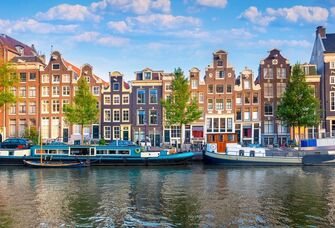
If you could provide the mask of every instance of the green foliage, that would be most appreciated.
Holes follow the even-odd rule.
[[[295,64],[293,68],[292,74],[289,81],[288,86],[281,99],[277,112],[277,118],[286,123],[292,127],[306,127],[317,126],[320,121],[320,112],[319,108],[320,106],[319,101],[315,98],[313,89],[307,84],[305,77],[304,72],[299,64]]]
[[[39,135],[37,130],[36,127],[30,127],[25,129],[23,137],[31,140],[34,144],[35,145],[37,145],[39,140]]]
[[[19,81],[15,68],[9,63],[0,63],[0,107],[5,106],[3,105],[14,103],[17,101],[17,97],[10,91],[11,87],[15,86]]]
[[[93,95],[90,90],[89,85],[86,81],[84,77],[81,77],[78,81],[78,89],[75,96],[73,101],[74,101],[72,105],[67,105],[64,110],[66,119],[69,123],[74,124],[79,124],[82,128],[82,143],[83,141],[83,128],[94,123],[98,121],[98,116],[99,110],[97,107],[97,99]]]
[[[99,145],[106,145],[106,142],[104,138],[103,138],[99,140]]]
[[[202,113],[199,109],[198,105],[196,100],[191,100],[190,98],[189,81],[184,75],[183,71],[179,68],[174,70],[174,79],[172,83],[172,93],[170,98],[161,101],[162,105],[165,110],[165,118],[168,125],[177,125],[181,127],[185,125],[189,124],[197,120],[201,117]],[[182,143],[182,137],[181,140]]]

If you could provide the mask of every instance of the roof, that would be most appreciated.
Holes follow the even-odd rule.
[[[335,52],[335,35],[334,33],[332,34],[326,34],[326,38],[322,38],[322,40],[325,50],[325,52],[331,53]]]
[[[64,59],[63,60],[63,61],[67,68],[71,68],[76,74],[77,72],[78,77],[80,74],[80,69],[76,66],[72,64]]]
[[[26,56],[35,56],[37,55],[36,51],[34,47],[29,47],[28,45],[24,44],[21,42],[9,36],[4,34],[0,34],[0,40],[4,45],[5,46],[12,51],[18,54],[20,54],[16,48],[17,46],[21,46],[23,49],[23,55]]]
[[[13,63],[21,63],[34,62],[38,62],[44,64],[42,60],[37,56],[16,56],[18,57],[14,57],[12,60]]]

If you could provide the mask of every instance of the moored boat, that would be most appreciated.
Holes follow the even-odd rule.
[[[89,164],[85,162],[73,162],[69,163],[59,162],[47,162],[33,161],[29,161],[23,160],[24,164],[31,167],[36,168],[80,168],[89,166]]]

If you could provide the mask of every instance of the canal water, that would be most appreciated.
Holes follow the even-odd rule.
[[[191,227],[274,226],[335,226],[335,168],[329,167],[290,167],[268,168],[228,168],[213,166],[204,166],[199,164],[185,167],[123,167],[119,168],[111,167],[92,167],[85,169],[34,169],[14,167],[0,167],[0,227]]]

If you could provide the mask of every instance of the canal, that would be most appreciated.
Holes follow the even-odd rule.
[[[268,168],[227,168],[215,166],[204,166],[199,164],[185,167],[93,167],[85,169],[32,169],[16,167],[0,167],[0,227],[219,227],[242,226],[335,226],[335,168],[329,167],[290,167]]]

